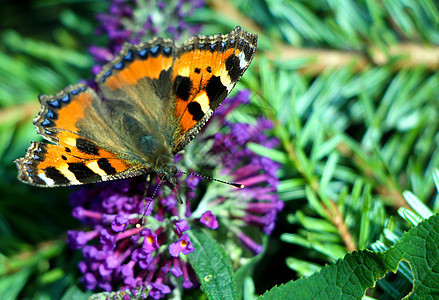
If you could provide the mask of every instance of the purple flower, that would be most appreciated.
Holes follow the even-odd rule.
[[[184,262],[182,262],[182,268],[183,278],[183,282],[182,286],[187,289],[188,289],[194,286],[193,282],[192,282],[190,277],[188,267],[187,269],[187,264]]]
[[[96,277],[91,273],[86,273],[82,279],[82,281],[85,285],[85,286],[88,290],[92,290],[96,288],[97,282]]]
[[[249,103],[250,91],[248,90],[242,90],[237,93],[237,94],[233,99],[233,101],[225,101],[222,105],[215,113],[215,118],[221,120],[219,121],[224,122],[227,115],[236,108],[241,105],[245,105]]]
[[[154,233],[149,229],[146,229],[142,231],[142,236],[144,236],[144,241],[142,247],[147,253],[152,253],[157,250],[158,250],[159,246],[157,240],[157,235]]]
[[[84,259],[77,265],[83,275],[82,281],[87,289],[99,288],[107,291],[121,289],[140,294],[140,298],[150,297],[156,299],[166,297],[179,281],[183,288],[200,286],[193,269],[184,256],[195,250],[188,233],[191,227],[203,225],[212,230],[211,234],[219,238],[227,232],[235,236],[240,243],[226,243],[228,252],[233,253],[236,247],[244,246],[252,254],[259,254],[263,248],[254,240],[259,240],[258,234],[270,234],[273,230],[277,217],[283,206],[276,193],[276,188],[279,183],[276,174],[280,166],[270,159],[254,153],[246,146],[250,143],[255,143],[267,148],[278,146],[278,140],[266,134],[274,125],[268,120],[260,117],[249,123],[234,123],[228,120],[234,110],[249,103],[250,91],[239,91],[236,96],[226,100],[203,129],[195,141],[185,148],[187,154],[180,153],[175,156],[175,162],[180,170],[191,172],[209,170],[216,176],[244,184],[245,188],[241,189],[213,182],[203,182],[203,187],[199,188],[201,177],[179,175],[177,190],[185,203],[182,207],[177,203],[175,194],[165,189],[158,189],[156,195],[151,199],[158,181],[154,176],[146,194],[150,204],[144,218],[140,219],[145,208],[145,179],[141,177],[109,182],[83,187],[71,195],[71,203],[74,208],[73,215],[91,229],[87,231],[69,231],[67,241],[73,249],[82,249]],[[108,37],[108,44],[104,47],[91,45],[90,52],[96,61],[102,65],[115,58],[125,42],[137,43],[148,40],[157,35],[177,39],[198,33],[201,28],[200,24],[191,25],[186,18],[205,3],[200,0],[178,0],[173,3],[162,1],[136,1],[112,0],[108,12],[97,15],[100,24],[95,33]],[[192,160],[209,167],[187,165]],[[93,73],[100,72],[101,66],[94,66]],[[219,228],[217,217],[226,225]],[[233,264],[239,266],[239,256]],[[251,237],[243,232],[252,232]],[[180,277],[178,281],[171,277]]]
[[[87,242],[98,236],[99,232],[97,231],[84,232],[80,231],[74,231],[71,230],[67,231],[68,238],[67,236],[67,242],[73,250],[74,249],[79,249],[83,247],[87,244]]]
[[[183,273],[180,267],[180,260],[178,258],[174,257],[173,260],[173,266],[170,270],[171,273],[176,277],[180,277]]]
[[[160,282],[162,281],[157,280],[157,281],[151,284],[152,288],[149,294],[150,297],[154,299],[158,299],[162,298],[167,294],[171,293],[171,289],[166,285],[162,283]]]
[[[218,228],[219,226],[218,222],[216,218],[212,213],[210,210],[203,213],[200,219],[200,223],[204,224],[207,227],[214,230]]]
[[[137,248],[137,249],[133,251],[132,257],[133,261],[137,262],[137,263],[141,269],[146,269],[150,264],[153,260],[153,257],[146,249],[142,247],[143,248]]]
[[[112,234],[107,230],[103,229],[105,230],[101,230],[100,235],[100,243],[102,246],[103,250],[108,251],[110,251],[114,249],[116,240],[116,236]]]
[[[96,62],[101,63],[106,63],[114,59],[119,53],[124,42],[138,43],[147,41],[157,36],[172,38],[177,40],[191,36],[201,31],[201,24],[190,24],[186,22],[186,18],[193,14],[194,11],[204,6],[204,0],[190,1],[178,0],[176,5],[168,4],[164,1],[133,1],[113,0],[110,5],[108,13],[101,13],[96,16],[100,24],[96,31],[97,35],[103,35],[109,38],[107,47],[90,46],[89,50]]]
[[[178,176],[179,184],[178,189],[181,197],[186,200],[183,206],[178,205],[174,193],[159,188],[154,199],[147,197],[147,201],[152,201],[149,207],[144,220],[138,220],[144,210],[145,204],[143,197],[145,185],[142,177],[104,183],[94,186],[86,186],[72,194],[72,203],[75,207],[74,216],[93,228],[89,232],[68,231],[68,243],[75,249],[83,248],[84,260],[78,265],[83,276],[82,281],[88,289],[100,288],[106,290],[124,288],[133,291],[143,286],[146,291],[151,289],[150,296],[154,298],[165,297],[174,287],[170,282],[170,276],[182,278],[182,288],[189,288],[199,285],[191,265],[185,261],[183,256],[195,250],[189,238],[188,232],[191,227],[201,223],[209,229],[217,229],[211,235],[223,236],[226,231],[236,235],[237,245],[227,243],[226,251],[234,251],[233,247],[245,247],[252,255],[262,252],[262,246],[256,242],[255,228],[260,228],[260,233],[270,234],[274,228],[278,213],[284,208],[276,193],[277,179],[276,175],[279,165],[268,158],[257,155],[245,147],[249,143],[257,143],[268,148],[276,146],[278,141],[270,137],[264,132],[272,127],[271,122],[260,118],[253,123],[231,123],[226,119],[237,107],[234,100],[240,103],[248,103],[249,92],[240,92],[237,96],[228,100],[224,104],[212,118],[197,138],[200,143],[191,143],[187,150],[191,155],[198,154],[202,156],[201,163],[212,161],[215,169],[221,176],[246,185],[243,189],[208,181],[208,187],[215,185],[208,193],[198,195],[201,178],[196,176]],[[184,154],[177,154],[176,159],[179,169],[191,172],[195,171],[185,166]],[[151,196],[156,188],[156,178],[152,178],[153,182],[146,194]],[[218,217],[228,226],[218,227]],[[192,200],[197,197],[199,199],[195,207]],[[251,237],[243,232],[253,232]],[[213,145],[206,150],[205,144]],[[159,251],[167,247],[170,251]],[[217,128],[223,128],[220,134]]]
[[[184,219],[180,220],[175,223],[176,227],[176,231],[179,236],[181,236],[183,232],[184,232],[190,229],[190,227],[188,225],[188,221]]]
[[[174,257],[178,257],[180,253],[180,252],[185,255],[189,253],[194,251],[195,249],[193,246],[187,233],[184,233],[176,242],[169,245],[169,253]]]
[[[117,215],[113,220],[111,223],[111,227],[113,231],[118,232],[124,231],[127,228],[128,224],[128,220],[125,215]]]
[[[95,46],[90,46],[89,49],[90,54],[93,56],[96,61],[101,62],[107,62],[112,60],[115,58],[115,54],[106,48],[99,47]]]
[[[243,245],[248,249],[255,255],[260,253],[263,249],[262,245],[257,244],[254,240],[242,232],[241,232],[237,235]]]
[[[104,277],[111,274],[118,264],[118,261],[116,257],[112,256],[108,256],[104,261],[104,263],[100,264],[99,267],[99,273]]]

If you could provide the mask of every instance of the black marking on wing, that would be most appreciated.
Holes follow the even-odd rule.
[[[226,69],[232,81],[235,81],[240,76],[242,71],[240,67],[239,68],[240,62],[240,61],[238,57],[235,55],[233,54],[229,56],[226,61]]]
[[[203,118],[204,114],[201,107],[199,103],[194,101],[194,102],[189,103],[188,108],[189,113],[192,115],[194,120],[198,122],[200,120]]]
[[[54,167],[48,167],[44,169],[44,170],[46,177],[50,178],[51,179],[56,183],[54,184],[65,184],[70,182],[69,179],[64,176],[59,170]]]
[[[91,155],[99,155],[99,149],[94,143],[89,141],[89,140],[81,138],[77,138],[76,141],[76,146],[78,150],[84,153]]]
[[[101,169],[108,175],[116,173],[116,169],[113,167],[111,165],[107,159],[106,158],[102,158],[98,160],[98,165],[100,169]]]
[[[85,165],[86,164],[80,163],[68,163],[68,168],[75,176],[78,181],[82,183],[87,183],[91,177],[99,176]]]
[[[209,99],[209,103],[210,107],[214,109],[217,108],[213,105],[213,102],[219,98],[219,95],[221,95],[227,92],[227,88],[222,83],[220,77],[214,76],[212,76],[206,86],[206,93]]]
[[[174,89],[175,95],[185,101],[189,100],[190,92],[192,87],[192,83],[189,77],[185,77],[178,75],[175,79],[174,85]]]

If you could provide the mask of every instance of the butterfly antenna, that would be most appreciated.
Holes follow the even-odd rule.
[[[138,228],[144,223],[145,216],[147,212],[152,201],[157,193],[158,190],[162,182],[162,180],[161,178],[153,193],[150,200],[148,200],[147,204],[144,210],[142,215],[139,219],[139,221],[136,225],[137,229]],[[146,197],[149,186],[151,181],[150,176],[150,174],[148,174],[145,186],[145,190],[143,199],[146,200]]]
[[[192,173],[178,170],[179,173],[189,175],[196,176],[201,178],[218,182],[229,185],[233,186],[237,188],[242,188],[246,187],[242,184],[225,181],[209,177],[201,175],[196,173]]]

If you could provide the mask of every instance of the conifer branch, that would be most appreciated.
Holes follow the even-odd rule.
[[[385,65],[391,62],[391,66],[396,71],[406,68],[412,68],[422,65],[433,71],[439,69],[439,46],[433,45],[424,45],[412,43],[404,43],[388,45],[385,48],[374,46],[364,49],[363,53],[359,51],[336,50],[298,47],[294,47],[278,40],[272,37],[274,45],[271,50],[266,52],[267,58],[281,62],[300,59],[308,59],[311,63],[299,69],[300,72],[310,75],[317,75],[329,68],[337,68],[351,64],[354,72],[359,72],[371,65]],[[263,31],[259,25],[237,10],[237,7],[228,1],[211,1],[209,4],[214,11],[241,25],[248,30],[261,34]]]
[[[370,167],[367,162],[363,160],[360,156],[356,155],[346,144],[342,144],[340,143],[337,147],[338,151],[345,157],[350,157],[357,167],[361,170],[364,175],[375,180],[379,183],[377,190],[378,193],[391,199],[391,204],[397,209],[402,207],[407,208],[411,208],[406,202],[400,190],[396,187],[391,178],[383,178],[374,172],[373,168]],[[385,179],[385,182],[381,181]]]
[[[338,209],[336,204],[331,200],[331,208],[326,207],[322,200],[321,203],[330,218],[332,223],[338,230],[340,236],[348,251],[351,252],[357,249],[357,245],[356,245],[352,236],[349,230],[344,221],[344,217]],[[297,159],[297,157],[294,146],[288,139],[282,139],[283,146],[292,162],[295,164],[298,170],[301,174],[307,181],[312,190],[317,194],[320,186],[318,180],[309,176],[302,167],[302,166]],[[282,125],[274,118],[273,118],[275,125],[275,131],[282,130]],[[283,135],[278,133],[277,136],[281,136]]]
[[[336,204],[332,201],[330,201],[331,206],[333,207],[328,208],[327,206],[326,208],[324,203],[321,204],[325,207],[325,210],[331,218],[331,220],[333,224],[338,230],[340,236],[348,251],[352,252],[358,249],[358,248],[349,230],[344,221],[344,217],[340,211],[339,210]]]
[[[425,46],[417,44],[409,43],[389,45],[385,50],[373,46],[365,51],[371,55],[368,56],[359,52],[351,51],[333,50],[325,49],[297,48],[278,42],[271,52],[266,53],[268,58],[281,62],[300,59],[306,59],[313,62],[299,69],[300,72],[310,75],[317,75],[329,68],[337,68],[351,64],[353,72],[359,72],[371,65],[377,65],[382,66],[387,64],[394,60],[391,64],[392,68],[396,71],[406,68],[413,68],[422,65],[431,70],[437,70],[439,67],[439,46]]]

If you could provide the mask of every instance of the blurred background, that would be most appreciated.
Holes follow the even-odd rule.
[[[252,150],[280,163],[278,195],[286,205],[257,262],[252,278],[254,288],[249,294],[261,294],[272,287],[313,273],[325,265],[356,249],[383,250],[392,245],[411,225],[406,216],[423,208],[437,214],[439,208],[434,171],[439,165],[439,74],[439,3],[434,0],[343,0],[165,1],[167,7],[186,6],[185,14],[159,15],[156,1],[138,0],[129,3],[138,14],[121,22],[126,30],[145,30],[146,40],[155,35],[185,40],[194,33],[208,34],[227,33],[239,24],[247,31],[259,34],[258,52],[251,66],[235,90],[250,89],[251,114],[268,118],[275,124],[269,135],[280,141],[278,148],[268,150],[253,144]],[[32,123],[40,108],[37,95],[56,93],[69,84],[92,79],[103,63],[117,53],[117,39],[105,25],[103,14],[112,14],[110,4],[124,1],[52,0],[18,1],[2,0],[0,12],[0,291],[3,299],[59,299],[73,288],[83,290],[77,265],[81,255],[80,251],[72,251],[65,245],[66,231],[82,226],[71,215],[69,196],[74,188],[45,189],[32,187],[19,182],[13,160],[23,156],[31,141],[40,141]],[[392,274],[379,281],[377,287],[367,292],[370,298],[399,299],[411,290],[411,273],[406,265],[407,272]]]

